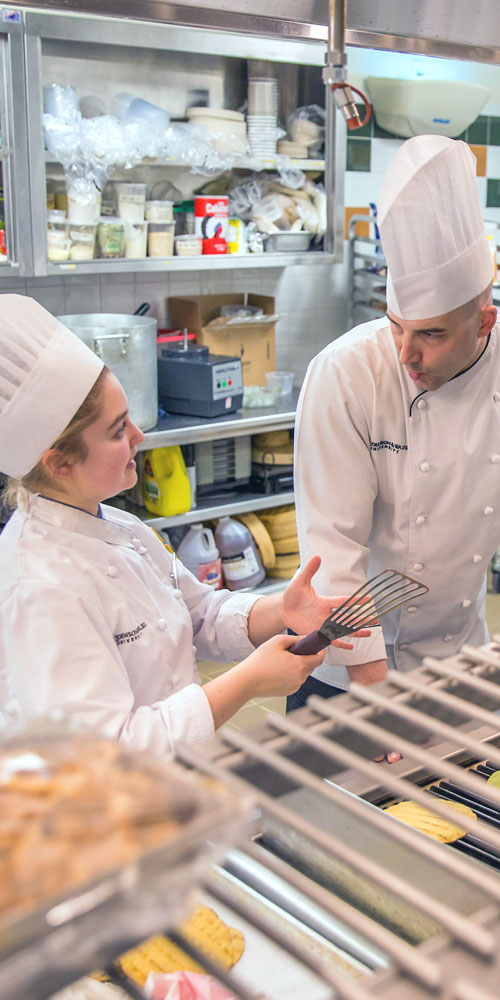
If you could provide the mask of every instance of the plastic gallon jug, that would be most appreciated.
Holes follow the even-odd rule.
[[[222,587],[221,561],[212,531],[201,524],[192,526],[178,547],[177,554],[182,563],[202,582],[208,584],[217,590]]]
[[[227,516],[219,519],[215,533],[215,541],[221,556],[223,576],[228,589],[235,590],[255,586],[263,580],[266,574],[258,554],[253,538],[245,525]]]
[[[190,508],[191,502],[191,491],[185,465],[180,446],[170,446],[150,450],[145,453],[144,474],[144,502],[147,510],[161,516],[173,516],[187,512]]]

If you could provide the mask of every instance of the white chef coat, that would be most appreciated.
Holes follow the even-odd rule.
[[[248,639],[248,614],[257,596],[215,590],[199,581],[169,553],[158,537],[136,517],[102,504],[101,517],[31,494],[26,511],[17,509],[0,536],[0,706],[7,716],[45,714],[55,709],[101,730],[106,737],[164,754],[181,742],[192,743],[209,739],[214,733],[213,716],[197,671],[195,657],[224,661],[246,657],[255,649]]]
[[[392,567],[427,584],[430,593],[386,616],[368,639],[354,641],[354,650],[346,652],[330,647],[322,665],[313,672],[319,680],[344,688],[350,681],[344,666],[386,658],[386,643],[392,664],[404,672],[419,666],[424,655],[442,658],[458,651],[464,643],[481,644],[488,638],[484,615],[485,576],[489,561],[500,542],[500,324],[494,326],[483,354],[470,368],[435,391],[418,393],[399,360],[386,317],[359,326],[326,347],[309,365],[299,402],[295,436],[295,491],[301,564],[318,552],[323,561],[314,583],[322,593],[349,594],[379,571]]]

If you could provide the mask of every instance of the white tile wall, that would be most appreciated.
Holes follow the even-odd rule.
[[[150,315],[158,319],[160,325],[169,325],[167,297],[234,292],[255,292],[274,296],[280,317],[276,329],[277,367],[295,371],[297,385],[302,381],[309,360],[331,340],[347,330],[347,302],[344,264],[303,264],[286,268],[266,267],[264,261],[262,267],[245,270],[210,271],[167,274],[160,273],[93,276],[88,275],[40,278],[8,282],[10,287],[0,284],[0,292],[15,291],[33,296],[54,314],[105,312],[132,313],[144,300],[151,304]]]

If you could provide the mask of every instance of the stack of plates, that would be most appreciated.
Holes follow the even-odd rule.
[[[276,138],[277,120],[275,114],[258,114],[250,115],[247,116],[247,128],[248,140],[251,152],[255,156],[259,158],[271,158],[275,156],[276,152]]]
[[[277,145],[277,151],[279,154],[286,155],[292,158],[306,159],[308,155],[308,147],[300,143],[286,140],[280,140]]]

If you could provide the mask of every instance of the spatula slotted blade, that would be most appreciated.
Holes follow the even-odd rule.
[[[427,593],[429,588],[420,582],[393,569],[389,569],[381,572],[366,582],[348,598],[324,621],[319,630],[310,633],[289,648],[290,653],[308,655],[318,652],[336,639],[351,635],[360,629],[373,627],[378,624],[380,618],[406,603]]]

